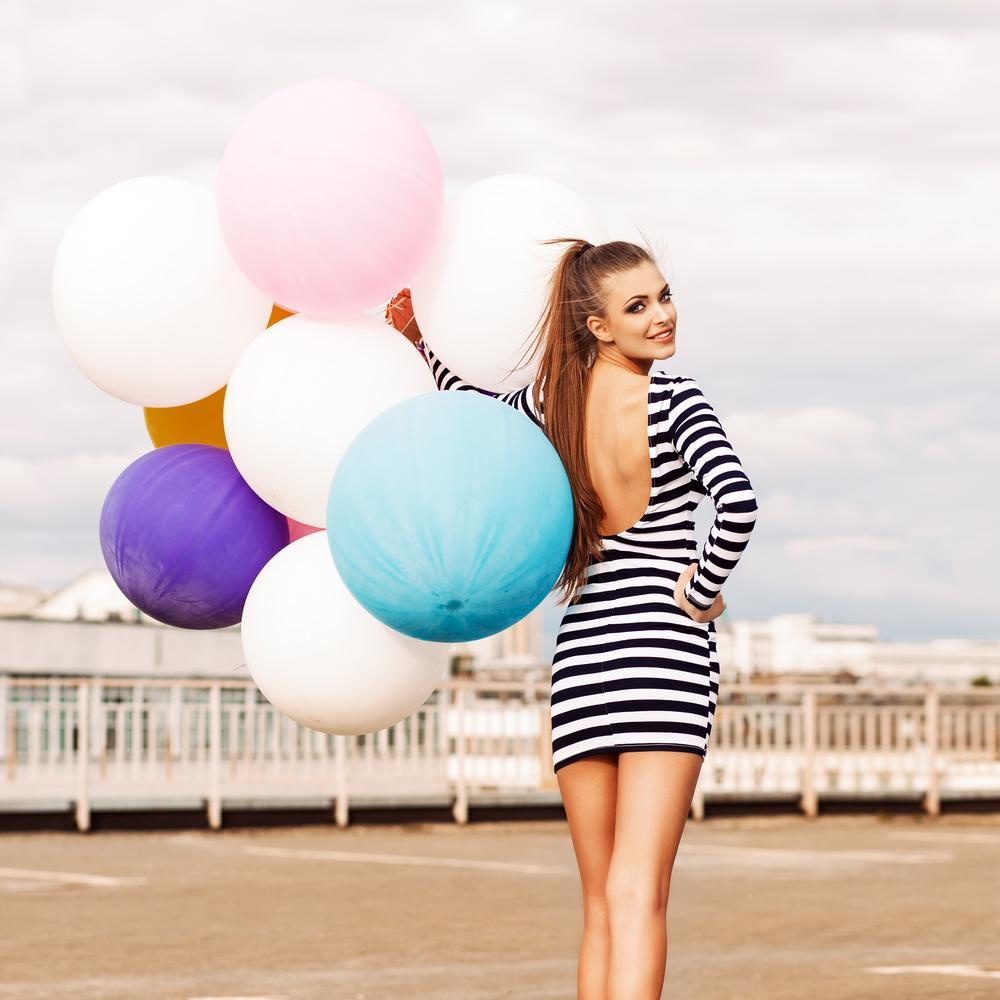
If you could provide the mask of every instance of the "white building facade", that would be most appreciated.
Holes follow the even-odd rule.
[[[968,685],[975,679],[985,678],[992,684],[1000,684],[1000,640],[936,639],[924,642],[879,641],[875,625],[828,623],[810,614],[784,614],[762,621],[739,620],[717,624],[718,649],[724,680],[736,681],[856,679],[865,683]]]

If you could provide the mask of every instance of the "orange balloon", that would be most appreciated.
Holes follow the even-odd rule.
[[[144,407],[145,426],[153,443],[157,448],[180,443],[198,443],[227,448],[223,422],[223,409],[226,385],[212,394],[195,402],[179,406],[162,408]]]
[[[156,408],[144,406],[144,419],[151,441],[157,448],[180,443],[201,443],[223,448],[228,448],[223,423],[223,410],[226,385],[210,395],[191,403],[173,407]],[[267,325],[268,327],[294,314],[274,303]]]
[[[285,310],[285,309],[277,304],[274,304],[272,310],[267,326],[269,327],[275,323],[294,314],[292,311]]]

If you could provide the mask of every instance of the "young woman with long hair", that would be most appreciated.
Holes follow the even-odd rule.
[[[385,318],[423,353],[439,388],[480,391],[520,410],[544,431],[563,461],[572,489],[575,516],[571,547],[557,586],[567,604],[558,632],[552,670],[551,703],[553,762],[582,882],[583,928],[578,975],[580,1000],[653,1000],[662,994],[667,950],[666,913],[671,873],[712,728],[720,683],[714,620],[726,609],[720,589],[740,558],[756,522],[756,495],[716,415],[695,378],[652,370],[652,364],[675,355],[677,313],[669,287],[649,251],[624,240],[595,245],[579,239],[559,238],[545,243],[570,243],[554,269],[535,347],[543,350],[534,384],[502,395],[472,386],[447,369],[421,337],[406,288],[388,304]],[[711,495],[716,515],[700,555],[694,535],[693,513],[704,496]]]

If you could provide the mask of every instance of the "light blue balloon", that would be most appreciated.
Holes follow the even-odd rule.
[[[496,634],[522,619],[548,595],[563,569],[571,544],[574,513],[570,483],[558,454],[544,433],[526,415],[480,392],[435,392],[410,398],[386,409],[359,432],[338,463],[328,498],[328,540],[335,565],[348,589],[365,609],[389,627],[414,638],[442,642],[464,642]]]

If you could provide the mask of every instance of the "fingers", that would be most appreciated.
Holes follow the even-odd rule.
[[[391,322],[391,314],[404,311],[405,307],[405,300],[408,301],[409,297],[409,288],[403,288],[394,295],[386,305],[385,316],[386,322]]]

